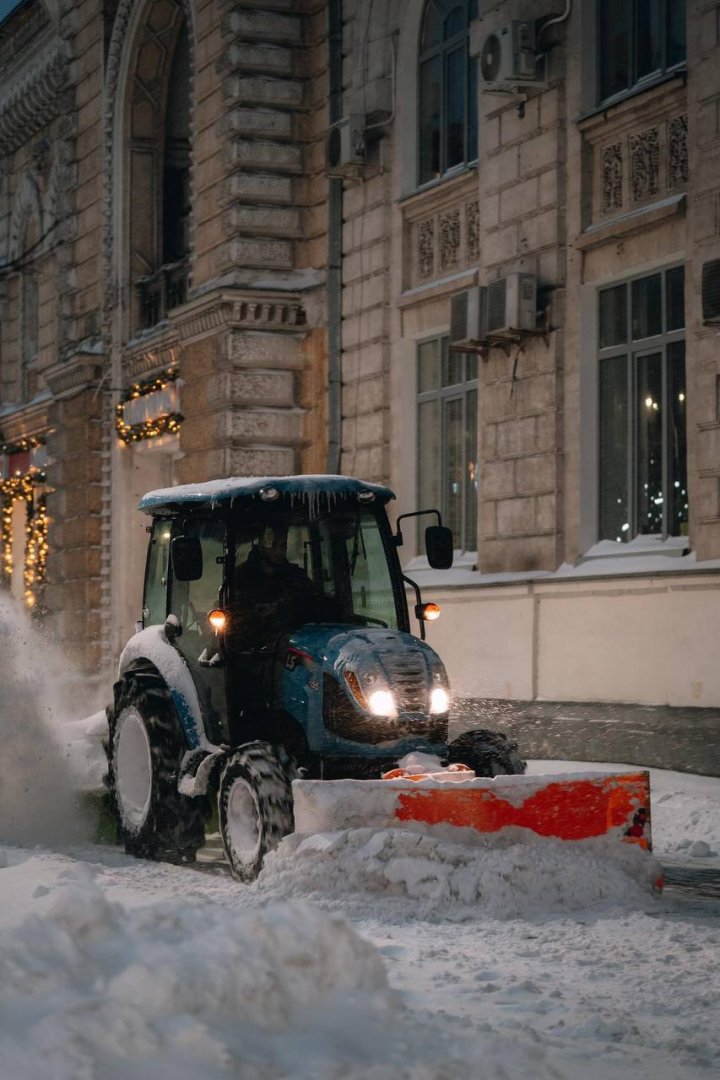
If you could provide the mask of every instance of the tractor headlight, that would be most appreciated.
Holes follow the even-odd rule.
[[[450,698],[447,690],[443,687],[439,686],[435,686],[431,691],[430,698],[430,713],[434,715],[441,714],[448,712],[450,704]]]
[[[345,681],[352,695],[363,710],[369,712],[374,716],[394,718],[397,716],[397,708],[394,696],[391,691],[385,688],[376,687],[376,677],[368,672],[363,679],[365,686],[363,687],[356,673],[351,670],[346,670],[344,674]]]
[[[368,706],[371,713],[376,716],[391,717],[393,718],[397,716],[397,711],[393,694],[389,691],[379,689],[372,692],[368,698]]]

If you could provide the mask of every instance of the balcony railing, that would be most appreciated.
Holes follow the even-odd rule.
[[[168,311],[184,303],[187,298],[189,268],[187,259],[178,262],[164,265],[154,273],[137,279],[136,284],[139,296],[140,318],[141,329],[146,329],[156,325],[166,318]]]

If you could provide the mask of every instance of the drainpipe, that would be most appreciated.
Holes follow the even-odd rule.
[[[326,469],[327,473],[338,473],[340,469],[342,402],[342,329],[342,238],[343,216],[343,180],[331,177],[328,182],[327,217],[327,331],[328,353],[328,393],[327,400],[328,428]],[[328,120],[330,125],[342,119],[342,43],[343,23],[342,0],[329,0],[328,9]]]

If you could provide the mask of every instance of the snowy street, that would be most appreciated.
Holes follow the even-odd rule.
[[[250,1080],[456,1080],[521,1080],[702,1080],[716,1076],[720,1049],[717,960],[720,943],[720,900],[669,887],[660,897],[651,890],[654,862],[636,847],[620,844],[612,858],[588,845],[536,839],[492,849],[404,830],[353,829],[284,839],[253,886],[238,884],[213,857],[217,842],[208,844],[196,869],[134,860],[115,847],[91,842],[91,823],[76,810],[76,791],[96,784],[98,763],[71,751],[62,718],[77,717],[80,694],[51,650],[44,648],[42,681],[26,657],[41,655],[31,631],[2,621],[0,730],[5,744],[0,773],[0,1077],[4,1080],[213,1080],[232,1076]],[[720,867],[720,792],[717,779],[651,770],[652,822],[656,856],[701,868]],[[578,772],[578,762],[531,762],[530,772]]]

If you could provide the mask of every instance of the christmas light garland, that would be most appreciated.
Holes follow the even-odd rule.
[[[156,438],[167,433],[176,433],[185,418],[178,412],[163,413],[154,418],[131,424],[126,422],[124,414],[127,403],[144,396],[163,391],[178,379],[178,369],[170,366],[154,378],[132,384],[124,393],[121,400],[116,407],[116,428],[119,438],[127,444],[148,439]]]
[[[24,600],[27,607],[33,608],[37,602],[38,589],[45,580],[47,558],[49,552],[48,537],[49,519],[46,507],[46,497],[43,492],[36,497],[36,487],[46,481],[44,471],[32,466],[27,473],[0,480],[0,494],[2,498],[0,533],[0,571],[4,585],[10,586],[14,566],[12,524],[14,505],[18,500],[26,504],[25,545],[23,572]],[[42,442],[36,441],[33,446],[21,447],[21,451],[39,446]]]

